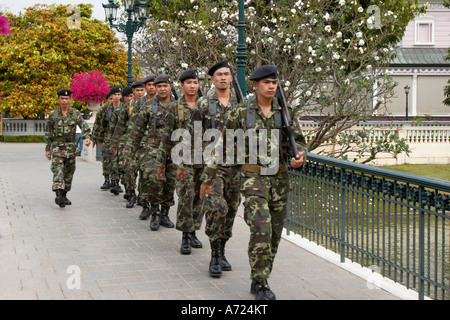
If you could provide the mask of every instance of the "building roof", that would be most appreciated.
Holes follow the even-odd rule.
[[[396,55],[389,66],[392,67],[450,67],[450,60],[445,60],[445,57],[450,54],[447,48],[399,48],[394,50],[394,52]]]

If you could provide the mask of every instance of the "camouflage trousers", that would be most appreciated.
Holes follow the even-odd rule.
[[[205,216],[205,232],[210,241],[224,240],[226,241],[231,238],[234,221],[241,199],[240,190],[241,166],[219,166],[213,185],[208,197],[204,197],[203,206],[203,213]]]
[[[73,177],[76,167],[76,144],[71,145],[52,147],[52,153],[51,170],[53,173],[53,178],[52,191],[59,190],[70,191],[72,183]]]
[[[147,192],[147,201],[153,205],[160,205],[170,207],[175,204],[174,195],[177,178],[176,173],[177,167],[169,159],[166,163],[165,177],[159,180],[157,176],[156,155],[151,149],[144,158],[144,163],[142,163],[142,182],[146,184],[140,188]]]
[[[119,145],[117,152],[117,164],[118,168],[117,170],[121,184],[125,186],[126,188],[125,170],[126,164],[124,159],[123,154],[124,143],[122,141]]]
[[[138,156],[136,164],[137,176],[139,177],[137,180],[137,189],[139,193],[140,200],[148,201],[149,193],[148,189],[149,185],[148,181],[149,177],[144,173],[152,164],[152,159],[149,155],[149,149],[146,147],[141,147],[138,151]],[[155,173],[156,175],[156,170]]]
[[[284,173],[271,176],[260,176],[253,173],[243,172],[243,176],[241,188],[245,198],[244,205],[244,218],[247,224],[250,228],[250,238],[248,248],[248,253],[252,280],[261,281],[268,279],[272,270],[274,259],[278,249],[286,216],[286,212],[287,200],[289,192],[289,180],[286,172]]]
[[[116,164],[115,166],[115,161],[117,161],[117,156],[113,155],[111,151],[111,147],[110,143],[104,142],[101,147],[102,161],[103,176],[110,176],[112,180],[117,180],[118,174],[117,170],[118,168]]]
[[[130,159],[129,161],[124,163],[124,185],[126,190],[136,190],[137,182],[136,184],[138,173],[138,160],[139,159],[135,158],[134,159]]]
[[[199,167],[191,166],[186,166],[186,173],[184,179],[181,181],[177,181],[176,185],[176,189],[178,197],[176,228],[177,230],[185,232],[192,232],[201,228],[203,217],[200,196],[200,186],[202,182],[200,178],[203,171],[203,166]]]

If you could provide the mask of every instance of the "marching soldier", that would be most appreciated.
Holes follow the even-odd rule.
[[[67,194],[71,189],[72,181],[76,166],[76,152],[77,146],[75,138],[77,124],[81,129],[83,138],[86,146],[90,146],[90,128],[84,120],[80,111],[70,107],[71,97],[71,90],[64,89],[57,92],[60,107],[54,110],[49,114],[45,136],[46,150],[45,155],[48,160],[51,160],[51,169],[53,173],[53,182],[52,189],[56,194],[55,203],[61,207],[65,207],[65,205],[71,205],[71,201],[67,198]]]
[[[116,153],[119,146],[119,141],[123,141],[124,145],[126,145],[130,131],[134,122],[133,114],[133,110],[138,107],[139,100],[144,96],[145,92],[142,81],[136,81],[131,86],[133,95],[133,99],[128,103],[124,105],[119,115],[117,123],[111,141],[112,152]],[[125,185],[126,193],[124,197],[128,195],[126,206],[128,208],[133,208],[136,201],[136,196],[135,192],[136,188],[137,172],[137,157],[135,156],[126,161],[124,166],[125,176]]]
[[[256,136],[255,141],[259,141],[261,134],[269,132],[273,135],[279,131],[279,139],[275,147],[266,147],[270,152],[269,162],[266,155],[262,155],[249,149],[249,140],[245,139],[245,163],[242,167],[241,191],[245,198],[244,205],[244,218],[250,229],[250,239],[248,249],[248,253],[251,270],[251,278],[252,282],[250,290],[257,300],[275,300],[275,295],[268,285],[267,280],[270,276],[280,240],[286,216],[286,208],[289,190],[289,182],[286,160],[288,156],[287,143],[287,135],[282,130],[282,110],[275,97],[277,86],[277,68],[273,65],[267,65],[256,69],[250,78],[257,94],[245,104],[240,104],[237,109],[232,110],[226,122],[224,131],[231,129],[235,130],[242,129],[247,133],[252,129]],[[299,152],[295,159],[292,154],[290,163],[293,168],[298,168],[302,166],[306,154]],[[294,124],[295,134],[295,141],[304,145],[305,141],[300,129],[299,123],[295,120]],[[206,196],[211,197],[212,181],[205,181]],[[258,154],[256,164],[250,160],[252,154]],[[216,166],[212,165],[208,168],[215,172]],[[300,144],[297,149],[302,149]],[[276,166],[271,165],[276,162]]]
[[[103,129],[102,126],[108,106],[112,103],[111,91],[109,91],[106,96],[105,99],[108,103],[102,107],[98,112],[96,116],[91,136],[92,137],[93,147],[97,146],[102,147],[103,140],[98,142],[97,139],[102,139],[104,132],[100,133]],[[103,185],[99,188],[102,190],[109,190],[111,186],[110,176],[111,172],[110,160],[107,155],[104,154],[105,150],[103,147],[101,151],[102,155],[102,172],[105,179]]]
[[[116,158],[115,164],[117,167],[117,171],[119,176],[120,182],[122,185],[126,186],[124,164],[122,152],[124,147],[125,137],[124,135],[119,137],[118,148],[114,148],[112,145],[113,135],[121,113],[124,107],[128,107],[128,103],[134,98],[131,86],[126,86],[128,87],[123,88],[122,93],[123,103],[119,107],[115,108],[113,113],[111,117],[111,124],[109,130],[110,143],[111,147],[111,152]],[[129,194],[125,194],[123,199],[127,199],[128,195]]]
[[[150,224],[150,229],[154,231],[158,230],[160,225],[170,228],[174,227],[168,216],[170,206],[174,206],[174,194],[176,174],[176,166],[172,163],[167,163],[166,168],[166,181],[157,179],[157,169],[156,160],[161,139],[161,131],[165,125],[164,120],[164,115],[168,106],[171,102],[171,91],[172,83],[169,76],[162,74],[157,76],[154,82],[157,91],[157,95],[146,103],[140,112],[129,135],[124,154],[125,159],[131,159],[138,149],[141,143],[145,146],[146,156],[141,159],[145,159],[143,177],[143,182],[147,183],[148,197],[146,200],[151,204],[150,212],[152,216]]]
[[[176,229],[182,232],[182,241],[180,251],[183,254],[191,254],[191,247],[197,248],[201,248],[202,244],[196,236],[195,232],[200,229],[203,216],[201,208],[201,203],[199,195],[201,182],[200,177],[204,167],[201,163],[195,164],[193,160],[194,148],[194,124],[192,120],[197,99],[197,95],[199,88],[199,79],[197,70],[191,69],[182,73],[179,79],[184,95],[177,100],[171,103],[166,112],[164,121],[165,125],[161,137],[161,141],[157,158],[158,174],[158,179],[162,179],[165,173],[166,162],[171,162],[171,151],[174,145],[171,139],[172,132],[178,129],[183,129],[189,132],[189,141],[181,141],[189,145],[190,157],[190,163],[178,163],[177,174],[178,180],[176,186],[178,198]]]
[[[211,259],[209,267],[209,274],[213,277],[220,277],[223,271],[229,271],[233,269],[225,256],[225,246],[227,242],[232,235],[232,229],[234,222],[235,216],[241,200],[239,187],[241,166],[235,163],[229,164],[225,163],[215,171],[213,175],[210,169],[206,168],[201,176],[201,180],[210,184],[211,188],[209,191],[211,195],[204,200],[203,207],[203,212],[206,221],[205,232],[209,238],[211,249]],[[215,92],[198,100],[195,120],[201,120],[204,132],[209,129],[216,129],[221,131],[230,113],[237,106],[237,99],[231,92],[232,72],[228,61],[222,61],[211,67],[208,72],[215,87]],[[205,150],[208,146],[209,145],[205,145]]]

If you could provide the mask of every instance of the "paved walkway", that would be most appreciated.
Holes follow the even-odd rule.
[[[149,222],[137,219],[142,207],[126,209],[122,194],[116,197],[108,191],[98,189],[102,183],[101,164],[85,162],[78,157],[72,192],[68,196],[74,205],[60,208],[54,203],[54,194],[51,190],[52,175],[49,161],[44,158],[44,144],[26,144],[0,143],[0,299],[121,299],[207,300],[253,300],[254,296],[250,292],[249,268],[246,250],[249,237],[248,229],[242,217],[242,208],[236,220],[232,238],[227,246],[227,257],[233,267],[233,271],[224,273],[220,279],[212,279],[207,273],[210,258],[209,243],[203,231],[197,233],[205,248],[193,250],[192,255],[180,255],[179,250],[182,235],[178,230],[162,228],[156,232],[150,231]],[[305,250],[286,240],[282,240],[269,283],[279,300],[400,299],[382,289],[374,289],[363,279]],[[170,210],[170,218],[175,222],[175,207]]]

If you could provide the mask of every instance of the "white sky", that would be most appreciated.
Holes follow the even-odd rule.
[[[73,4],[73,5],[82,3],[89,4],[87,3],[94,4],[92,17],[99,20],[105,20],[105,16],[104,9],[102,4],[107,4],[109,0],[0,0],[0,11],[5,11],[10,12],[14,14],[18,14],[20,12],[25,12],[25,8],[31,7],[36,4],[63,4],[65,5],[69,4]]]

